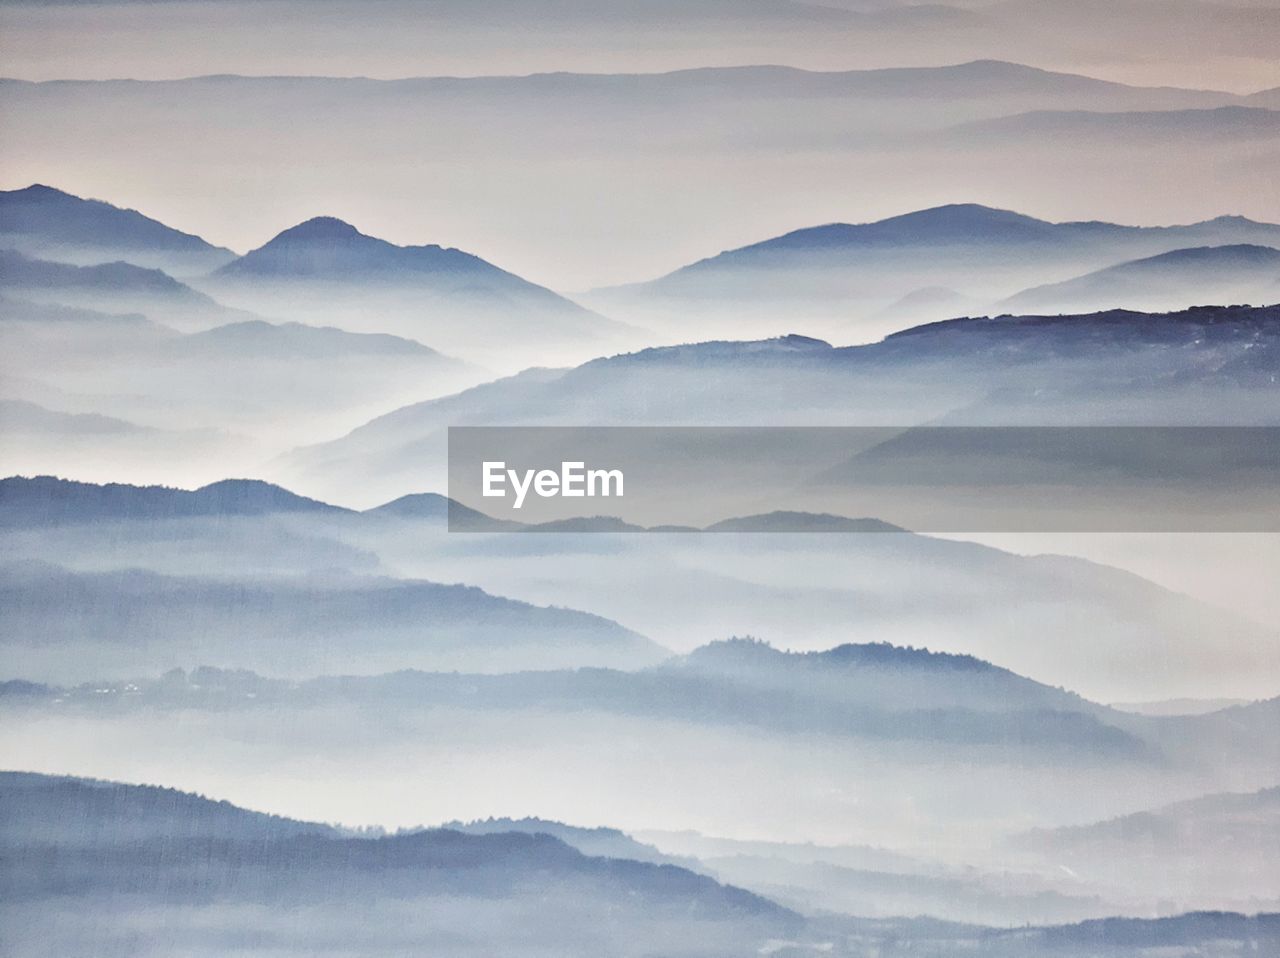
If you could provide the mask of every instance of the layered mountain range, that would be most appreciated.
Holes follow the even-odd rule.
[[[118,933],[109,915],[148,913],[166,918],[162,930],[147,935],[146,947],[221,947],[229,940],[271,943],[288,954],[357,943],[367,954],[392,954],[399,948],[438,941],[456,954],[481,954],[499,940],[509,954],[532,955],[549,946],[563,954],[588,955],[603,947],[624,953],[636,933],[673,955],[702,955],[760,948],[782,941],[795,948],[852,957],[873,943],[945,947],[992,958],[1016,953],[1029,940],[1064,955],[1098,954],[1098,942],[1122,941],[1129,955],[1159,954],[1159,949],[1216,942],[1230,948],[1267,948],[1280,935],[1273,915],[1191,914],[1155,922],[1096,922],[1007,932],[917,919],[869,920],[817,913],[802,915],[758,894],[708,877],[695,859],[676,864],[617,830],[573,828],[557,822],[495,820],[386,834],[369,834],[257,812],[178,790],[70,777],[0,772],[0,794],[9,813],[0,839],[5,859],[22,867],[4,873],[5,946],[18,955],[37,954],[30,942],[43,934],[76,941],[91,933],[103,955],[136,953],[137,937]],[[50,902],[73,888],[81,906],[53,927],[48,920]],[[386,928],[349,917],[352,902],[392,922]],[[300,937],[293,920],[312,915],[307,935]]]
[[[17,956],[326,955],[623,956],[1228,958],[1280,948],[1276,826],[1280,821],[1280,609],[1270,597],[1280,451],[1280,233],[1273,196],[1279,96],[1159,85],[1201,61],[1200,82],[1243,90],[1269,86],[1275,15],[1198,2],[1080,7],[1026,0],[983,8],[778,2],[402,4],[181,4],[132,9],[106,4],[7,4],[0,46],[23,79],[0,80],[7,180],[0,211],[0,766],[0,833],[0,951]],[[674,468],[646,511],[643,475],[628,471],[628,496],[515,515],[458,483],[453,427],[589,427],[586,457],[713,458],[728,436],[633,427],[801,427],[756,431],[760,466],[696,483]],[[59,64],[91,45],[75,75],[137,78],[44,81],[24,40]],[[933,523],[884,493],[926,487],[958,521]],[[1100,500],[1100,524],[1052,523]],[[982,492],[1021,524],[970,511]],[[802,456],[786,434],[821,436]],[[1025,51],[1052,71],[1006,62]]]

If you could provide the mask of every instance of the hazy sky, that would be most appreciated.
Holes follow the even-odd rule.
[[[558,70],[601,72],[648,71],[711,65],[782,63],[819,69],[935,64],[973,58],[1009,59],[1133,82],[1224,88],[1244,92],[1280,84],[1280,13],[1274,0],[1209,3],[1201,0],[1004,0],[994,3],[957,2],[919,5],[882,0],[499,0],[265,0],[163,0],[131,2],[19,2],[0,2],[4,27],[0,50],[5,75],[23,78],[167,78],[214,73],[400,76],[506,74]]]
[[[724,103],[667,120],[663,98],[593,114],[574,101],[548,119],[556,95],[519,97],[476,114],[466,91],[448,108],[435,103],[393,117],[353,102],[348,92],[322,91],[304,102],[265,98],[240,88],[193,100],[177,88],[118,87],[108,96],[86,87],[0,87],[0,186],[16,189],[36,181],[128,206],[242,252],[312,215],[331,214],[399,243],[435,243],[467,249],[543,284],[568,292],[651,278],[690,261],[795,228],[838,220],[863,221],[948,202],[979,202],[1054,219],[1096,218],[1144,224],[1185,222],[1230,213],[1280,221],[1280,142],[1273,113],[1277,95],[1251,102],[1261,134],[1166,131],[1139,143],[1122,131],[990,142],[892,142],[870,136],[864,114],[833,115],[828,105],[740,114],[728,78]],[[366,76],[513,75],[537,71],[646,72],[712,65],[774,63],[824,70],[939,65],[991,57],[1121,81],[1240,91],[1280,86],[1280,3],[1209,4],[1198,0],[1005,0],[999,3],[914,6],[883,0],[682,0],[315,0],[14,3],[0,0],[0,74],[16,78],[168,78],[210,74]],[[924,109],[935,129],[947,128],[947,97],[933,92],[931,100],[888,104],[874,120],[912,120]]]

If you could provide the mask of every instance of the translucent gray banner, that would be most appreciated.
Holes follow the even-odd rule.
[[[912,428],[634,427],[453,427],[449,429],[450,531],[615,532],[623,531],[806,532],[890,531],[898,528],[921,532],[1240,532],[1280,531],[1280,428],[1269,427],[916,427]]]

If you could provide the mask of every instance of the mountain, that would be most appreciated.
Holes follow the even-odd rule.
[[[1029,942],[1046,954],[1123,956],[1127,955],[1166,954],[1172,949],[1182,950],[1188,954],[1222,955],[1221,943],[1235,940],[1242,948],[1265,952],[1280,945],[1280,915],[1271,912],[1252,915],[1217,912],[1193,913],[1156,919],[1116,918],[1094,920],[1046,929],[1026,936],[1013,932],[1003,933],[1008,943],[996,944],[993,955],[1021,955]]]
[[[591,955],[602,945],[613,954],[639,937],[662,946],[664,955],[706,955],[707,944],[733,954],[804,931],[801,917],[757,895],[673,865],[588,856],[549,834],[512,830],[481,835],[439,828],[381,837],[348,837],[329,828],[256,813],[172,790],[5,772],[0,778],[0,795],[25,829],[0,832],[7,867],[2,877],[7,939],[22,942],[43,939],[56,928],[64,940],[104,956],[214,946],[230,933],[244,941],[270,941],[290,954],[355,944],[365,954],[388,954],[403,942],[465,956],[487,953]],[[147,915],[166,914],[163,926],[119,936],[120,918]],[[333,909],[333,918],[299,933],[298,919]],[[400,914],[391,935],[371,916]],[[75,917],[57,921],[58,904],[75,902]],[[39,840],[52,835],[56,850]]]
[[[35,266],[76,279],[107,272],[158,282],[161,295],[103,292],[90,282],[83,297],[66,292],[79,287],[57,285],[47,290],[18,289],[23,298],[0,297],[0,369],[10,398],[34,402],[71,413],[95,413],[157,429],[227,431],[258,444],[223,462],[226,470],[252,470],[293,442],[324,438],[425,393],[445,395],[485,379],[489,374],[406,338],[294,323],[268,323],[222,307],[162,274],[119,263],[91,268],[41,262]],[[106,453],[96,462],[83,451],[65,446],[10,462],[10,471],[58,472],[85,477],[105,458],[119,464],[111,479],[145,482],[160,473],[132,455]],[[211,477],[198,462],[182,463],[175,448],[173,476],[197,484]],[[142,314],[200,332],[185,333],[147,319]],[[87,302],[96,308],[68,307],[57,302]],[[0,266],[17,254],[0,253]]]
[[[1045,144],[1087,140],[1100,146],[1108,142],[1131,150],[1139,142],[1180,146],[1190,143],[1212,143],[1232,140],[1264,142],[1280,134],[1280,111],[1259,106],[1226,105],[1206,109],[1106,112],[1091,110],[1043,110],[958,125],[942,135],[943,141],[978,141],[989,143],[1005,140],[1035,140]]]
[[[159,486],[142,487],[118,484],[99,485],[45,476],[30,478],[14,476],[0,480],[0,526],[6,528],[41,527],[65,523],[89,523],[130,520],[157,520],[192,517],[258,516],[274,513],[302,512],[340,514],[346,510],[294,494],[277,486],[255,480],[224,480],[192,491]]]
[[[245,250],[316,210],[317,197],[330,197],[328,211],[402,243],[440,235],[555,290],[583,290],[657,276],[706,254],[804,225],[872,219],[931,202],[978,201],[994,207],[1040,202],[1043,213],[1077,219],[1120,209],[1135,222],[1180,222],[1209,208],[1268,216],[1265,170],[1251,154],[1258,142],[1229,138],[1205,142],[1194,156],[1176,155],[1165,142],[1135,143],[1122,162],[1108,162],[1115,137],[1102,138],[1088,175],[1097,189],[1063,198],[1059,186],[1080,170],[1061,149],[1048,149],[1034,138],[938,148],[938,134],[951,126],[1043,110],[1153,113],[1244,106],[1248,99],[1230,93],[1127,84],[989,59],[1010,54],[1005,36],[966,51],[943,52],[960,27],[948,26],[913,63],[893,62],[866,32],[867,56],[852,56],[846,36],[820,60],[753,50],[710,67],[680,34],[680,59],[631,69],[594,60],[569,73],[562,61],[522,69],[508,63],[494,76],[477,76],[474,61],[451,76],[421,77],[408,65],[392,79],[324,76],[325,67],[234,75],[211,63],[201,76],[175,80],[11,82],[0,85],[0,103],[11,138],[29,145],[23,168],[61,171],[78,182],[129,184],[133,200],[168,209],[180,200],[167,184],[197,176],[200,188],[178,191],[189,221]],[[1027,270],[996,284],[957,269],[954,284],[931,278],[864,291],[868,277],[850,278],[856,309],[825,302],[822,314],[834,324],[877,311],[921,285],[944,285],[988,303],[1028,287],[1163,250],[1155,249],[1079,264],[1064,274]],[[590,303],[612,319],[642,324],[650,312],[671,336],[768,336],[794,327],[829,336],[794,309],[779,327],[777,307],[805,304],[799,283],[747,312],[753,327],[734,329],[728,318],[639,308],[625,316],[594,296]],[[866,16],[985,21],[992,13],[932,6]],[[238,133],[247,122],[272,133],[275,150],[257,150]],[[792,2],[787,11],[843,21],[857,14]],[[1145,170],[1171,168],[1169,190],[1144,191]],[[764,62],[820,67],[855,62],[885,68],[848,71],[758,65]],[[1034,3],[1014,16],[1022,26],[1056,15]],[[399,325],[390,330],[453,352],[453,344]],[[701,27],[721,22],[725,12],[699,2]],[[1022,63],[1072,63],[1075,59],[1029,54]],[[296,176],[296,157],[306,157],[312,175],[304,185]],[[743,203],[741,196],[764,189],[769,202]],[[848,190],[849,182],[877,183],[873,194]],[[303,317],[257,308],[264,317],[299,320]],[[1240,168],[1238,177],[1216,177],[1212,169]],[[248,165],[259,172],[251,181],[237,173]],[[749,35],[776,38],[774,29],[759,28]],[[724,50],[722,34],[703,49]],[[198,158],[180,146],[200,141]],[[95,143],[91,164],[83,147]]]
[[[764,514],[726,519],[708,526],[705,531],[712,532],[747,533],[790,532],[821,532],[844,533],[888,532],[904,532],[901,528],[880,520],[864,518],[849,518],[835,515],[788,512],[783,511]]]
[[[1242,243],[1238,245],[1182,249],[1139,260],[1126,262],[1073,279],[1026,290],[998,304],[997,308],[1012,313],[1048,312],[1083,313],[1121,308],[1153,311],[1171,311],[1202,303],[1240,303],[1269,304],[1278,297],[1274,286],[1280,279],[1280,250]]]
[[[884,643],[848,644],[818,652],[786,652],[759,641],[736,639],[708,644],[665,666],[678,674],[728,676],[762,691],[786,690],[832,701],[855,701],[863,705],[894,709],[926,702],[932,709],[967,708],[990,712],[1028,710],[1060,710],[1095,715],[1103,713],[1077,695],[1045,686],[972,656],[932,652],[926,649],[905,648]]]
[[[74,847],[128,844],[154,840],[177,841],[200,839],[243,841],[267,841],[295,836],[334,834],[330,827],[241,809],[224,801],[216,801],[170,788],[115,783],[80,778],[0,771],[0,793],[6,813],[0,824],[0,845],[10,848],[17,845]]]
[[[668,654],[660,646],[608,619],[571,609],[542,607],[493,595],[474,587],[343,573],[288,577],[237,576],[233,573],[178,576],[135,570],[81,572],[37,562],[18,562],[0,567],[0,583],[13,629],[3,644],[4,672],[22,672],[25,677],[77,681],[97,675],[171,668],[192,661],[239,666],[292,677],[329,669],[364,674],[402,668],[457,668],[476,672],[578,666],[636,667],[651,664]],[[252,491],[247,505],[239,487],[209,491],[219,509],[230,491],[234,509],[281,507],[313,509],[318,505],[292,499],[281,500],[271,486]],[[161,497],[159,509],[201,508],[203,500]],[[141,508],[136,495],[127,495],[126,508]],[[121,494],[107,486],[103,498]]]
[[[782,310],[822,332],[864,337],[890,332],[914,318],[922,286],[943,288],[946,301],[992,302],[1006,296],[1009,285],[1043,285],[1045,278],[1097,270],[1131,260],[1198,246],[1280,245],[1280,227],[1229,216],[1183,226],[1139,227],[1100,222],[1054,222],[975,204],[953,204],[860,224],[837,223],[798,230],[701,260],[651,282],[596,291],[587,300],[619,315],[650,323],[691,312],[711,322],[710,331],[719,331],[715,318],[727,313],[744,313],[753,331]],[[1126,303],[1105,302],[1097,308],[1112,308]],[[851,325],[850,315],[865,318]]]
[[[682,285],[694,286],[703,278],[738,268],[771,270],[776,280],[780,269],[806,266],[804,257],[838,253],[850,267],[861,265],[852,257],[905,250],[964,259],[977,251],[996,252],[1022,246],[1021,255],[1072,252],[1086,253],[1094,246],[1110,254],[1127,247],[1159,248],[1189,237],[1239,235],[1243,237],[1280,237],[1280,225],[1256,223],[1240,217],[1222,217],[1185,226],[1161,227],[1138,227],[1099,222],[1051,222],[1014,212],[970,203],[941,206],[862,224],[837,223],[796,230],[784,235],[725,252],[686,267],[648,285],[653,288],[678,291]]]
[[[942,287],[925,287],[910,291],[872,316],[875,321],[892,323],[900,329],[921,325],[927,322],[968,315],[976,311],[979,303],[953,290]]]
[[[911,867],[890,870],[840,864],[826,859],[827,854],[855,859],[858,848],[828,850],[812,846],[743,842],[708,842],[725,846],[723,851],[700,859],[720,880],[750,888],[803,913],[853,913],[865,918],[883,920],[902,915],[928,915],[931,919],[1005,927],[1078,920],[1114,914],[1118,908],[1102,898],[1031,872],[985,871],[976,867],[950,868],[935,863],[917,862]],[[876,849],[866,849],[863,858],[875,858]],[[892,857],[881,850],[881,857]]]
[[[0,473],[10,475],[55,472],[93,477],[124,474],[145,478],[159,476],[187,478],[187,464],[203,462],[202,471],[214,462],[226,467],[244,455],[249,444],[242,436],[214,429],[155,427],[117,416],[91,412],[64,411],[24,399],[0,399],[0,426],[5,440],[0,449]],[[70,408],[100,408],[104,404],[84,401],[83,396],[66,396],[42,383],[6,378],[9,394],[24,395],[36,394]]]
[[[1198,715],[1218,711],[1238,705],[1248,704],[1247,700],[1233,699],[1176,698],[1172,699],[1139,702],[1109,703],[1116,709],[1142,715],[1167,716]]]
[[[1138,890],[1147,901],[1163,900],[1174,905],[1195,900],[1201,908],[1260,907],[1279,898],[1274,884],[1275,862],[1280,851],[1280,786],[1249,793],[1213,794],[1091,824],[1031,831],[1014,837],[1009,844],[1026,859],[1069,870],[1083,880],[1113,891],[1121,889],[1136,897]]]
[[[377,507],[365,510],[365,515],[393,521],[422,520],[475,530],[495,531],[519,529],[520,524],[493,518],[481,512],[469,508],[445,496],[433,493],[422,493],[406,495]]]
[[[662,865],[675,865],[697,872],[703,870],[695,859],[666,855],[653,846],[636,840],[621,830],[606,827],[586,828],[535,818],[491,818],[469,822],[446,822],[440,828],[476,835],[488,835],[512,832],[549,835],[590,856],[646,862]]]
[[[401,247],[361,233],[354,227],[334,217],[316,217],[280,233],[266,244],[217,270],[220,277],[300,279],[317,279],[323,282],[372,281],[440,286],[449,291],[487,287],[506,293],[530,294],[550,300],[554,295],[461,250],[436,246]]]
[[[480,719],[487,714],[598,715],[601,721],[623,719],[644,725],[678,723],[723,734],[810,735],[852,747],[891,743],[928,754],[939,748],[960,750],[979,762],[992,749],[1009,759],[1035,766],[1058,756],[1142,768],[1165,760],[1128,723],[1144,731],[1150,723],[1136,723],[1063,690],[1053,689],[974,658],[889,646],[844,646],[821,653],[786,653],[757,642],[733,641],[711,644],[684,657],[633,672],[600,667],[483,673],[403,671],[382,675],[328,677],[291,683],[234,676],[235,682],[191,676],[199,696],[168,676],[161,680],[104,681],[99,678],[79,687],[55,691],[57,703],[78,709],[267,708],[276,713],[357,707],[378,710],[386,721],[434,708],[463,709]],[[134,626],[139,639],[151,634],[144,627]]]
[[[295,323],[273,324],[262,321],[248,321],[221,326],[186,337],[174,352],[205,357],[219,356],[254,362],[274,359],[292,362],[362,356],[434,357],[444,365],[462,366],[421,343],[390,335],[352,333],[330,327],[318,327]]]
[[[0,250],[0,292],[43,304],[80,308],[109,313],[140,313],[157,322],[185,329],[203,329],[215,324],[243,321],[249,314],[222,306],[209,297],[174,279],[160,269],[147,269],[121,261],[85,266],[30,258],[14,251]]]
[[[102,201],[84,199],[48,186],[36,184],[21,190],[0,191],[0,246],[34,256],[87,265],[120,260],[142,267],[167,270],[182,276],[206,272],[233,259],[231,251],[211,245],[199,237],[173,229],[132,209],[123,209]]]
[[[864,346],[840,347],[800,335],[748,342],[716,341],[652,349],[595,360],[569,370],[544,370],[479,386],[450,397],[410,405],[365,424],[341,439],[293,452],[279,462],[281,481],[338,495],[353,488],[382,501],[426,486],[444,487],[443,456],[448,426],[519,425],[775,426],[1048,425],[1263,425],[1280,422],[1273,377],[1280,368],[1280,308],[1223,307],[1150,314],[1121,310],[1087,315],[983,317],[927,324]],[[740,503],[727,499],[703,523],[762,505],[758,499]],[[801,511],[842,511],[806,504]],[[797,508],[791,501],[777,501],[774,509]]]
[[[1027,846],[1051,849],[1055,854],[1082,857],[1097,854],[1106,846],[1113,845],[1131,855],[1195,855],[1206,851],[1211,843],[1239,853],[1247,849],[1273,861],[1276,855],[1277,825],[1280,821],[1280,790],[1279,786],[1245,794],[1232,793],[1211,795],[1172,804],[1150,811],[1140,812],[1093,824],[1030,832],[1020,837],[1019,841]]]
[[[0,421],[9,440],[14,441],[20,436],[33,436],[49,442],[66,441],[72,437],[99,437],[160,438],[158,431],[115,418],[91,413],[66,413],[48,409],[23,400],[0,400]]]
[[[41,481],[62,488],[58,480],[11,480],[0,484],[0,523],[11,560],[31,560],[83,570],[134,569],[205,580],[251,573],[281,581],[306,576],[367,575],[388,570],[404,578],[440,583],[460,581],[537,605],[586,610],[633,629],[668,648],[687,650],[727,635],[758,635],[796,651],[884,642],[979,655],[1052,685],[1064,685],[1104,702],[1173,695],[1274,696],[1274,628],[1113,567],[1060,556],[1022,555],[969,542],[909,533],[877,520],[781,513],[727,520],[701,536],[688,529],[621,532],[615,519],[532,530],[459,509],[453,526],[501,534],[469,535],[449,531],[447,498],[426,493],[358,514],[322,507],[239,515],[172,504],[106,508],[99,503],[113,487],[67,495],[68,503],[30,499]],[[283,610],[235,608],[218,614],[271,621]],[[122,502],[148,491],[115,487]],[[187,500],[193,493],[165,490],[165,495]],[[190,511],[211,513],[168,522]],[[107,537],[95,517],[111,521]],[[484,670],[504,670],[500,660]]]
[[[598,349],[629,331],[558,295],[461,250],[436,246],[399,246],[364,234],[334,217],[317,217],[282,232],[263,246],[221,267],[208,281],[212,288],[273,314],[298,315],[303,309],[313,324],[318,316],[341,326],[367,327],[369,310],[376,306],[378,331],[397,331],[470,356],[499,339],[542,349],[571,346]]]
[[[0,699],[4,723],[15,737],[41,732],[40,744],[91,770],[111,766],[133,777],[146,765],[126,744],[149,735],[163,756],[182,757],[189,775],[209,778],[249,768],[264,795],[296,791],[309,761],[281,757],[323,752],[330,768],[350,770],[372,794],[397,781],[399,787],[362,802],[363,819],[405,824],[456,819],[460,808],[475,807],[483,817],[581,820],[606,803],[627,832],[651,822],[673,828],[701,814],[709,820],[767,822],[780,806],[805,812],[805,830],[779,830],[779,837],[814,835],[896,849],[911,857],[1045,876],[1044,888],[1060,894],[1128,903],[1132,897],[1105,880],[1105,861],[1087,883],[1072,886],[1051,857],[1005,845],[1008,835],[1104,818],[1230,786],[1258,789],[1275,778],[1274,708],[1251,721],[1218,724],[1124,714],[972,657],[881,645],[851,645],[807,655],[740,643],[713,644],[689,656],[641,669],[573,667],[501,672],[403,670],[379,675],[266,678],[239,670],[204,668],[154,677],[163,657],[150,631],[139,628],[136,640],[153,642],[148,665],[117,641],[109,657],[79,648],[85,683],[26,689]],[[615,834],[550,831],[574,845],[613,857],[632,857]],[[929,873],[929,868],[866,857],[832,862],[860,870]],[[540,778],[536,794],[515,796],[493,783],[523,780],[532,766],[560,770]],[[327,819],[352,805],[342,793],[310,796],[312,815]],[[321,656],[292,647],[298,668],[344,668],[331,648]],[[39,678],[46,655],[29,650],[3,667]],[[192,663],[212,648],[180,648],[172,636],[164,645]],[[1205,861],[1229,867],[1224,846],[1204,847]],[[387,643],[366,643],[366,668]],[[915,811],[903,811],[900,796],[909,788]],[[551,827],[533,821],[520,829],[538,833]],[[80,605],[80,595],[67,589],[63,602]],[[446,768],[450,789],[433,789]],[[14,628],[29,626],[19,604]],[[316,613],[331,618],[335,603],[327,602]],[[322,647],[326,635],[313,631],[308,641]],[[636,788],[641,781],[661,782],[658,790]],[[741,760],[726,775],[725,755]],[[509,669],[524,668],[507,649]],[[1093,908],[1058,915],[1106,914]],[[1184,896],[1186,902],[1225,900]]]
[[[172,335],[174,331],[155,323],[138,313],[117,314],[82,308],[35,302],[11,296],[0,296],[0,333],[13,342],[13,337],[20,336],[43,339],[56,348],[70,341],[78,344],[89,340],[95,348],[113,343],[150,342],[159,336]],[[22,347],[12,346],[11,351],[20,352]]]

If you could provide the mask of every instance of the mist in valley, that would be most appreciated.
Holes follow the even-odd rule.
[[[0,948],[15,956],[444,955],[933,958],[1234,958],[1280,950],[1280,511],[1280,222],[1274,4],[788,2],[436,2],[315,0],[63,3],[0,2],[0,592]],[[517,471],[575,463],[618,472],[614,496],[488,497],[478,486],[488,460]]]

